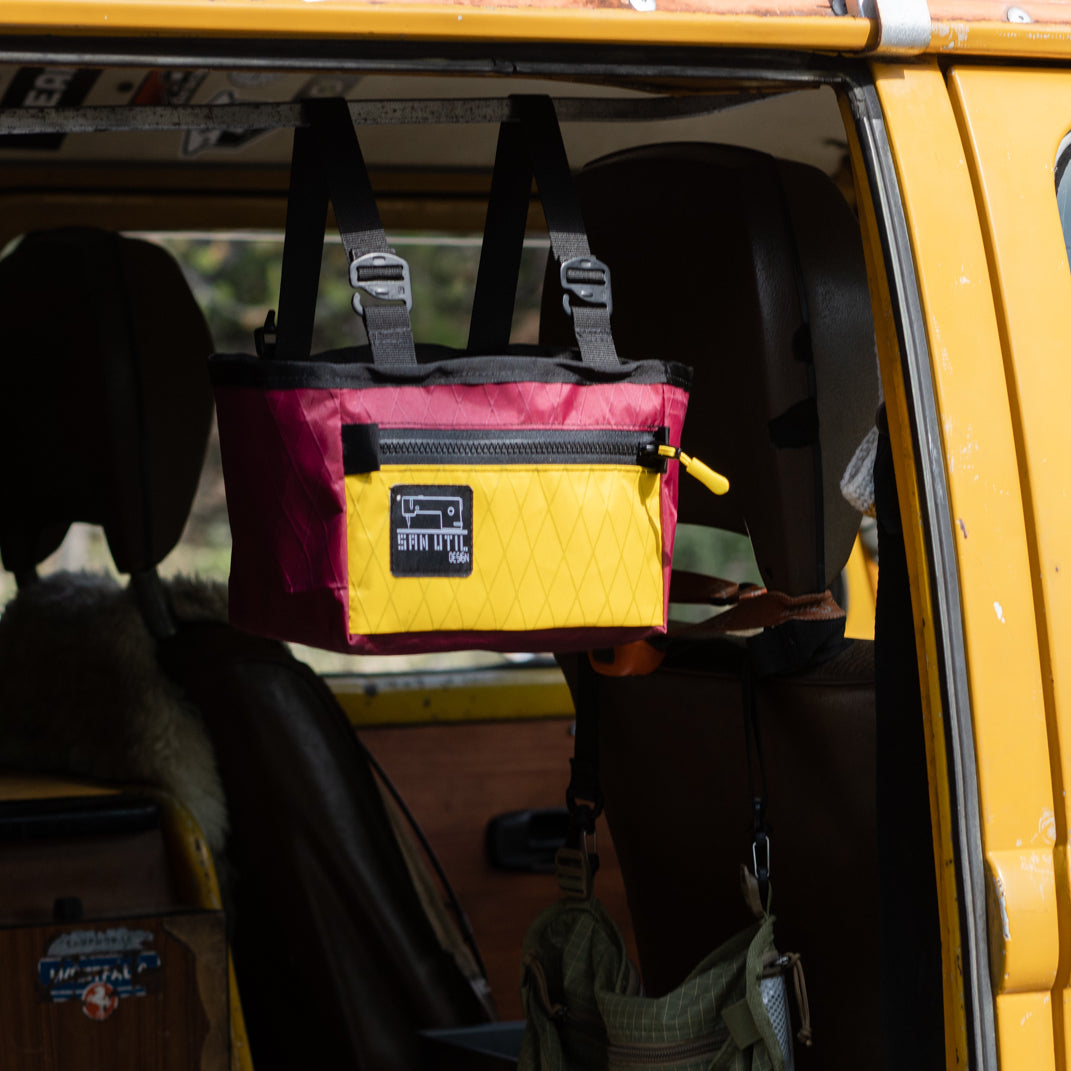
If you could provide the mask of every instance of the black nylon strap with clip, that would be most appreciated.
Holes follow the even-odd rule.
[[[599,777],[598,745],[599,723],[599,681],[585,654],[578,659],[574,756],[570,761],[571,775],[566,794],[566,800],[570,818],[570,846],[576,847],[583,835],[594,834],[596,821],[603,809],[603,798]],[[597,868],[597,856],[593,861]]]
[[[504,122],[500,126],[473,304],[467,348],[470,353],[503,353],[509,343],[525,235],[532,179],[532,169],[525,149],[523,132],[517,123]]]
[[[326,174],[317,161],[312,129],[300,126],[294,132],[277,323],[272,321],[271,313],[263,337],[274,336],[274,345],[262,356],[274,356],[283,360],[307,360],[310,356],[329,194]]]
[[[534,174],[548,228],[552,251],[558,264],[565,310],[571,316],[582,360],[595,366],[614,367],[619,363],[610,328],[612,305],[608,267],[592,256],[553,103],[546,96],[514,96],[510,98],[515,121],[504,123],[500,131],[468,344],[474,352],[500,352],[508,345],[532,178]]]
[[[408,266],[387,244],[349,108],[343,99],[307,100],[303,107],[310,126],[295,129],[275,356],[287,360],[309,360],[328,196],[333,204],[342,242],[350,263],[350,280],[355,289],[354,309],[364,318],[374,363],[384,365],[417,363],[408,310],[411,305]]]
[[[760,899],[764,906],[768,902],[771,860],[770,843],[770,828],[766,815],[768,800],[768,790],[754,682],[755,676],[750,657],[746,654],[743,662],[742,693],[747,771],[751,802],[753,874],[758,883]],[[755,769],[757,759],[758,786],[755,781]]]

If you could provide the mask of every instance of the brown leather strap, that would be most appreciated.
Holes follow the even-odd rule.
[[[748,631],[779,626],[791,620],[803,621],[836,620],[846,617],[845,611],[834,601],[830,591],[800,596],[790,596],[783,593],[764,589],[743,591],[734,606],[712,619],[695,626],[696,631],[719,634]]]
[[[750,583],[741,583],[703,574],[675,570],[671,573],[670,592],[671,603],[696,604],[731,605],[738,599],[743,591],[761,590],[757,585]]]
[[[790,621],[818,621],[844,619],[846,614],[829,592],[792,596],[758,587],[690,573],[672,574],[671,601],[709,601],[715,604],[730,605],[729,609],[705,621],[674,631],[673,637],[698,638],[753,631],[780,626]],[[589,653],[589,661],[597,674],[614,677],[647,675],[659,668],[666,654],[666,644],[642,640]],[[695,593],[705,590],[708,597],[701,599],[676,598],[678,590]],[[677,585],[677,576],[681,577],[679,590]]]

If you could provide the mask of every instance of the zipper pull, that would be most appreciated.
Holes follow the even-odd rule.
[[[662,457],[679,460],[685,471],[698,480],[710,491],[716,495],[722,495],[728,492],[730,487],[728,479],[712,469],[703,462],[685,453],[678,447],[674,447],[667,444],[658,444],[657,449],[657,454]]]

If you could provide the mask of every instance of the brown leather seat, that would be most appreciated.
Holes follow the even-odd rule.
[[[815,169],[740,148],[681,143],[625,151],[592,164],[577,177],[592,249],[613,270],[614,332],[622,357],[668,357],[694,366],[695,379],[683,447],[729,477],[732,490],[720,500],[682,476],[679,520],[749,534],[766,587],[794,596],[823,591],[837,579],[850,552],[860,520],[839,494],[839,476],[873,422],[877,393],[873,330],[861,244],[855,218],[830,179]],[[701,958],[749,920],[736,880],[740,863],[751,862],[751,785],[745,739],[745,679],[752,679],[768,784],[773,904],[780,947],[803,953],[816,1037],[814,1049],[797,1052],[798,1067],[855,1068],[880,1053],[875,785],[874,659],[871,643],[832,640],[774,677],[757,671],[744,639],[693,636],[673,639],[660,669],[646,677],[598,677],[601,775],[609,824],[621,862],[647,991],[657,996],[676,986]],[[543,340],[558,341],[567,327],[549,300],[543,309]],[[791,649],[791,630],[767,630],[767,639]]]
[[[0,265],[0,353],[7,382],[0,396],[0,431],[5,449],[5,493],[0,500],[0,554],[23,588],[35,584],[36,566],[59,545],[72,521],[101,523],[118,569],[131,574],[145,622],[155,639],[161,667],[199,707],[213,744],[228,801],[232,876],[232,949],[257,1071],[308,1066],[409,1069],[420,1064],[419,1030],[482,1023],[490,1014],[452,957],[443,950],[420,903],[363,749],[327,686],[281,644],[245,634],[221,622],[179,620],[154,569],[180,538],[202,467],[212,408],[206,365],[212,339],[178,266],[161,247],[108,232],[79,229],[30,235]],[[122,691],[107,676],[122,667],[101,667],[87,687],[107,688],[119,702]]]

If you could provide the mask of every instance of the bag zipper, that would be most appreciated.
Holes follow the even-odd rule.
[[[663,427],[644,430],[496,429],[437,429],[383,428],[373,423],[344,425],[342,429],[344,469],[346,475],[362,475],[378,470],[383,464],[414,465],[435,463],[461,465],[522,464],[633,465],[664,474],[669,460],[679,460],[684,468],[715,494],[723,494],[730,488],[727,480],[698,460],[667,443],[668,429]]]
[[[508,430],[451,428],[441,429],[385,428],[372,424],[343,426],[343,440],[347,474],[374,470],[384,464],[400,465],[438,463],[459,465],[510,464],[624,464],[639,465],[657,471],[664,471],[666,462],[658,453],[658,447],[666,443],[668,429],[626,430],[512,429]],[[362,468],[351,468],[351,460],[362,463]],[[359,452],[364,455],[361,459],[351,456]]]
[[[729,1038],[729,1030],[722,1028],[707,1036],[680,1042],[652,1043],[627,1043],[611,1044],[606,1052],[611,1065],[618,1064],[640,1067],[657,1067],[661,1065],[713,1056],[725,1045]]]

